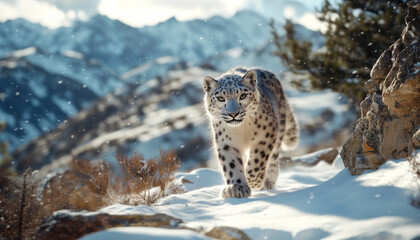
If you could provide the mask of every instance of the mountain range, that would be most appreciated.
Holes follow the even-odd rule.
[[[0,119],[8,123],[5,131],[0,134],[0,141],[8,141],[16,163],[21,169],[28,165],[37,169],[54,162],[67,162],[70,158],[111,159],[116,152],[128,154],[137,151],[150,158],[158,154],[158,149],[175,149],[187,168],[202,164],[211,156],[206,124],[203,118],[201,80],[205,74],[214,76],[234,66],[260,66],[278,73],[284,69],[279,59],[272,54],[275,49],[272,43],[268,19],[252,11],[241,11],[230,18],[216,16],[206,20],[179,21],[173,18],[153,26],[135,28],[102,15],[97,15],[85,22],[79,21],[70,26],[52,30],[21,19],[0,23],[0,79],[4,84],[0,84]],[[315,40],[314,49],[323,45],[322,35],[298,25],[297,38]],[[341,111],[334,106],[317,112],[315,118],[327,109],[335,116]],[[344,106],[346,102],[341,96],[338,105]]]

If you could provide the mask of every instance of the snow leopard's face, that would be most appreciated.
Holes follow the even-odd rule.
[[[256,111],[258,107],[259,99],[256,76],[255,72],[251,71],[242,77],[238,75],[226,75],[216,80],[210,77],[206,77],[203,83],[206,94],[205,99],[206,109],[214,121],[223,120],[231,127],[239,126],[247,116]]]

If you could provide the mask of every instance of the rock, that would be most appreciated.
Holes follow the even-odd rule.
[[[132,226],[159,227],[176,227],[183,221],[164,214],[146,215],[112,215],[104,213],[90,212],[85,211],[79,212],[65,210],[55,212],[52,216],[46,219],[37,233],[36,239],[59,239],[63,240],[70,239],[76,239],[89,233],[98,231],[113,227]]]
[[[205,233],[206,236],[217,239],[222,240],[250,240],[250,239],[245,233],[238,229],[229,227],[214,227],[214,228],[209,231],[210,232]]]
[[[373,80],[375,79],[369,79],[365,84],[366,88],[368,89],[368,93],[371,94],[373,94],[379,91],[380,89],[379,90],[378,77],[377,79]]]
[[[406,158],[410,155],[412,147],[412,137],[420,123],[420,23],[420,0],[408,2],[408,8],[405,20],[407,24],[400,38],[381,55],[373,67],[371,73],[371,79],[365,83],[369,93],[361,105],[361,118],[357,121],[354,131],[344,145],[340,154],[346,167],[349,167],[350,174],[360,174],[366,170],[376,169],[388,159]]]
[[[324,161],[330,164],[332,164],[335,159],[336,158],[338,154],[338,150],[334,148],[332,148],[327,151],[323,153],[318,156],[318,162],[320,161]]]
[[[82,211],[61,210],[56,212],[44,221],[36,236],[36,239],[48,240],[51,239],[57,239],[64,240],[77,239],[87,234],[115,227],[146,227],[163,228],[186,229],[191,230],[210,237],[223,240],[248,240],[250,239],[245,233],[238,229],[234,228],[221,226],[212,228],[210,231],[206,232],[201,228],[197,229],[183,226],[183,221],[179,219],[163,214],[147,215],[138,215],[134,214],[130,215],[113,215],[105,213]]]
[[[370,74],[372,78],[371,80],[374,81],[373,79],[377,79],[381,80],[385,79],[387,75],[391,69],[392,65],[392,47],[387,50],[383,52],[377,61],[372,68]],[[379,84],[376,80],[375,84],[375,88],[379,89]],[[373,86],[370,86],[372,87],[368,87],[369,91]]]
[[[290,158],[291,157],[282,157],[280,160],[280,169],[284,169],[298,165],[307,166],[313,166],[317,165],[320,161],[324,161],[328,163],[328,164],[332,164],[338,154],[338,150],[334,148],[326,148],[328,149],[324,149],[311,153],[302,156]]]

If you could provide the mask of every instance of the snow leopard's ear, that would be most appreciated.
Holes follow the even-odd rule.
[[[250,87],[255,88],[257,84],[257,73],[253,70],[249,70],[242,78],[242,79],[245,84],[246,85]]]
[[[216,88],[217,84],[217,81],[213,78],[209,76],[206,76],[203,81],[203,90],[206,92],[208,92],[212,89]]]

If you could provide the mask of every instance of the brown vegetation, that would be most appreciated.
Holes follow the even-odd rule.
[[[73,160],[68,170],[49,177],[42,177],[35,171],[28,169],[21,175],[4,175],[6,168],[1,168],[2,184],[0,188],[0,239],[29,239],[33,238],[41,225],[43,220],[58,210],[62,209],[95,211],[103,207],[117,203],[133,205],[150,205],[157,202],[161,197],[180,192],[173,182],[174,174],[180,165],[180,161],[172,150],[168,154],[160,150],[160,160],[156,158],[146,161],[142,155],[136,153],[133,157],[126,157],[118,154],[116,158],[122,169],[121,174],[115,174],[107,162],[90,162],[86,160]]]
[[[173,151],[166,153],[160,150],[160,160],[156,158],[146,161],[142,155],[136,153],[131,157],[127,157],[120,155],[116,155],[116,158],[123,171],[121,176],[117,176],[109,171],[109,166],[103,165],[95,168],[91,175],[88,184],[91,191],[112,203],[116,203],[132,205],[150,205],[157,202],[160,198],[180,191],[173,183],[174,177],[173,173],[179,168],[180,162]]]

